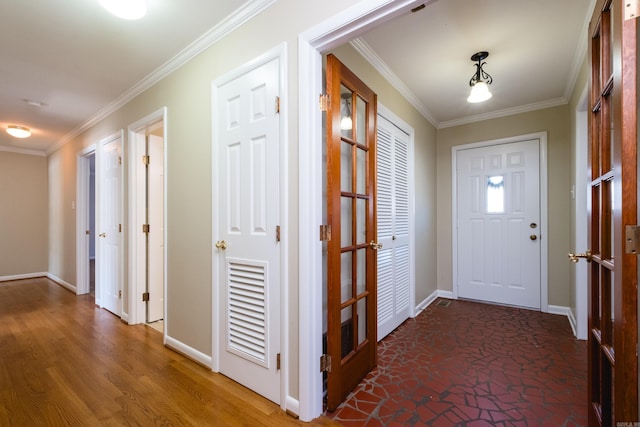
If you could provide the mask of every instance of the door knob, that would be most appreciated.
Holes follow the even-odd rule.
[[[226,250],[227,246],[226,242],[223,240],[219,241],[218,240],[215,244],[215,246],[217,249]]]
[[[592,252],[589,250],[585,251],[587,252],[581,254],[577,253],[568,253],[568,256],[571,262],[577,263],[578,262],[580,258],[585,258],[586,262],[591,262],[592,258]]]
[[[380,243],[376,243],[376,242],[372,240],[369,244],[369,247],[374,250],[382,249],[383,245]]]
[[[531,235],[530,236],[530,240],[534,241],[537,240],[537,235],[533,234]]]
[[[101,234],[100,232],[99,237],[104,238],[106,238],[106,233],[104,232],[102,233]]]

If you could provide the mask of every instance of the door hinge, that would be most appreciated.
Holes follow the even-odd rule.
[[[277,353],[276,358],[276,369],[279,370],[281,369],[281,353]]]
[[[320,241],[330,241],[331,239],[331,225],[320,225]]]
[[[280,242],[281,238],[281,229],[279,225],[277,225],[276,228],[276,242]]]
[[[142,301],[144,302],[148,302],[149,300],[150,295],[149,292],[144,292],[142,295]]]
[[[150,231],[150,225],[148,224],[143,224],[142,227],[142,232],[148,234]]]
[[[142,157],[142,161],[145,166],[148,166],[150,163],[150,156],[148,155],[143,155]]]
[[[329,110],[330,106],[330,95],[326,94],[320,94],[319,98],[319,102],[320,110],[325,112]]]
[[[118,298],[121,299],[122,299],[122,290],[119,290],[118,293]]]
[[[118,156],[118,165],[122,165],[122,157],[120,156]]]
[[[640,254],[640,227],[636,225],[627,225],[625,228],[625,250],[626,254],[633,254],[637,255]]]
[[[280,97],[278,96],[276,96],[275,103],[275,111],[278,115],[280,112]]]
[[[636,18],[640,15],[640,1],[638,0],[628,0],[624,2],[625,6],[625,10],[624,14],[625,16],[625,20],[628,20]]]
[[[119,224],[118,226],[119,232],[122,232],[122,224]]]
[[[320,358],[320,372],[331,372],[331,357],[330,355],[322,354]]]

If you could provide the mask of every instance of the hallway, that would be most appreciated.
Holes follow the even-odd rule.
[[[461,426],[470,427],[493,426],[587,426],[587,347],[585,341],[577,341],[573,336],[566,317],[528,310],[463,301],[438,299],[414,319],[410,319],[378,344],[378,365],[335,412],[329,415],[346,426]]]

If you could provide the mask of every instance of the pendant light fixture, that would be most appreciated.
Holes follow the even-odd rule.
[[[134,20],[142,18],[147,13],[148,0],[99,0],[101,5],[108,11],[118,17],[129,20]]]
[[[488,57],[489,53],[485,51],[480,51],[471,56],[471,60],[475,62],[476,71],[469,81],[469,84],[471,88],[471,92],[467,100],[469,103],[477,103],[485,101],[491,98],[492,94],[489,90],[488,85],[492,83],[493,79],[489,74],[484,71],[483,67],[486,63],[482,61]]]
[[[19,138],[26,138],[30,136],[31,136],[31,132],[29,128],[23,126],[13,125],[9,125],[6,130],[8,134],[14,137]]]
[[[352,118],[352,114],[350,106],[351,97],[351,93],[344,93],[341,95],[343,106],[341,109],[341,113],[340,130],[351,130],[353,126]]]

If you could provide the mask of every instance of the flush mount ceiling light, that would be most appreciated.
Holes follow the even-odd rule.
[[[489,53],[485,51],[480,51],[471,56],[471,60],[475,62],[476,71],[468,83],[471,87],[471,92],[467,100],[469,103],[477,103],[485,101],[491,98],[492,96],[489,90],[488,85],[492,83],[493,79],[489,74],[484,71],[482,67],[486,64],[482,61],[488,57]]]
[[[146,14],[147,10],[148,0],[99,0],[102,6],[111,13],[121,18],[129,20],[134,20],[142,18]]]
[[[12,136],[18,138],[26,138],[30,136],[31,136],[31,132],[29,128],[21,126],[15,125],[9,125],[6,131]]]

